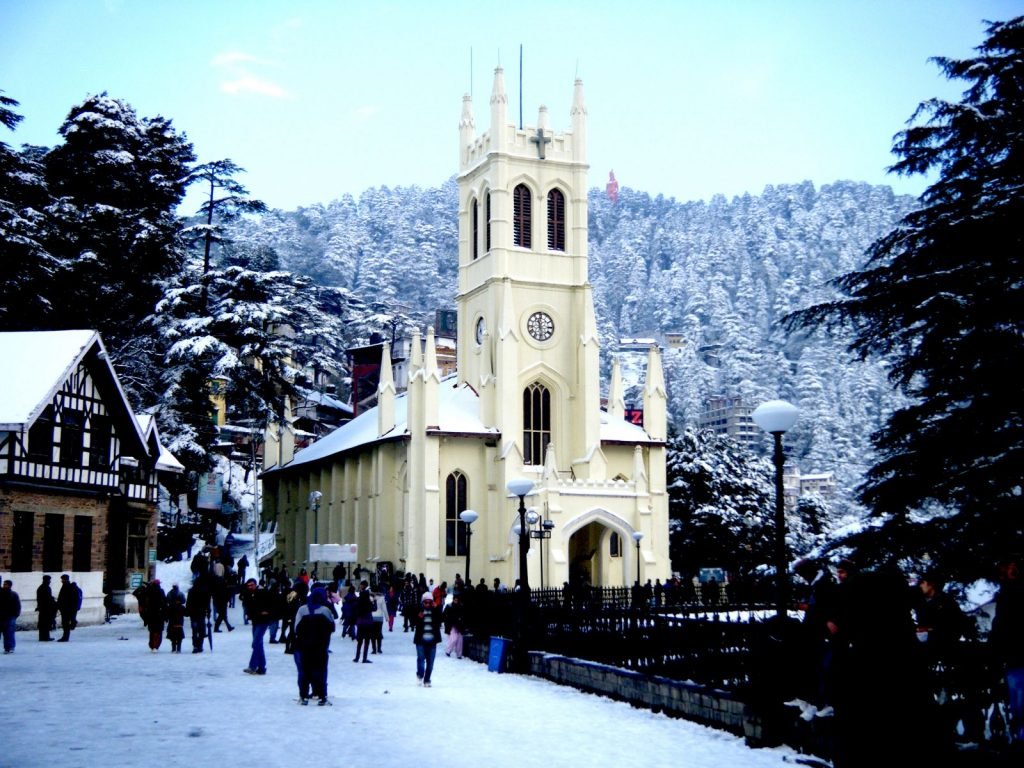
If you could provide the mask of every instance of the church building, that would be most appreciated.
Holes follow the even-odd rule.
[[[613,365],[606,409],[602,409],[598,337],[588,270],[586,115],[581,80],[575,83],[568,131],[553,132],[545,106],[540,108],[536,126],[521,128],[508,121],[508,99],[501,67],[496,69],[490,103],[490,132],[477,134],[471,96],[464,96],[459,132],[459,257],[457,373],[441,376],[432,327],[414,336],[407,391],[396,395],[389,348],[384,346],[377,406],[263,474],[263,520],[276,520],[278,561],[290,569],[311,566],[309,544],[356,544],[361,565],[388,562],[392,568],[452,583],[456,572],[465,576],[468,544],[470,580],[513,584],[520,575],[519,529],[521,501],[529,511],[528,582],[533,589],[578,581],[600,586],[621,586],[670,576],[665,463],[666,397],[659,350],[649,349],[641,424],[627,422],[617,364]],[[468,509],[479,515],[468,530],[460,515]]]

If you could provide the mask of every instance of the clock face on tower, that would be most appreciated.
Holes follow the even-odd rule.
[[[527,330],[534,339],[538,341],[547,341],[552,337],[554,330],[554,324],[552,318],[547,314],[543,312],[535,312],[527,319]]]
[[[475,340],[478,345],[482,344],[485,330],[485,322],[483,317],[480,317],[477,321],[475,327]]]

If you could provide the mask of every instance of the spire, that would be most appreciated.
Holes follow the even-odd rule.
[[[538,129],[548,133],[551,131],[548,107],[542,104],[539,108],[537,124]]]
[[[460,138],[459,157],[459,168],[463,167],[466,159],[467,149],[475,140],[475,122],[473,113],[472,96],[467,93],[463,98],[462,114],[459,123]]]
[[[440,372],[438,368],[435,335],[435,331],[433,326],[428,326],[425,347],[424,358],[424,377],[440,380]]]
[[[580,162],[586,162],[586,121],[587,111],[584,103],[583,86],[583,79],[577,78],[575,82],[573,102],[570,112],[573,136],[573,160]]]
[[[418,328],[414,328],[412,335],[411,346],[410,379],[417,376],[423,365],[422,347]]]
[[[439,425],[438,397],[438,391],[440,384],[440,374],[437,364],[437,360],[435,334],[433,326],[428,326],[426,338],[425,360],[422,372],[424,384],[424,422],[427,427]]]
[[[644,396],[644,407],[643,426],[648,435],[653,439],[662,440],[667,439],[667,415],[666,404],[667,398],[660,354],[657,344],[652,344],[649,348]]]
[[[395,428],[394,403],[396,392],[393,375],[390,344],[385,342],[383,346],[378,392],[377,414],[378,418],[378,436],[383,436]]]
[[[501,148],[501,141],[504,135],[507,118],[507,106],[508,98],[505,89],[502,66],[498,65],[495,70],[494,82],[490,101],[491,107],[491,124],[490,128],[491,138],[491,146],[496,149]]]
[[[615,419],[617,420],[625,418],[625,411],[619,359],[616,355],[612,361],[612,370],[607,407],[607,413],[610,420]]]

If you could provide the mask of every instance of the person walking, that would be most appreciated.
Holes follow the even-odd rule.
[[[354,617],[356,632],[357,646],[353,662],[360,662],[360,653],[362,653],[362,663],[372,663],[367,657],[370,648],[373,631],[373,604],[367,581],[360,581],[360,588],[354,609]]]
[[[407,632],[411,629],[415,629],[415,618],[420,608],[419,596],[423,590],[417,591],[417,585],[414,578],[411,573],[406,575],[400,598],[402,617],[403,615],[403,631]]]
[[[184,637],[185,599],[176,587],[168,594],[167,605],[167,623],[166,636],[171,644],[171,652],[180,654]]]
[[[82,602],[82,592],[75,583],[70,581],[68,574],[61,574],[61,585],[57,599],[57,605],[61,618],[62,635],[57,642],[69,642],[70,634],[77,624],[77,614]]]
[[[383,627],[387,613],[384,595],[377,592],[371,592],[372,610],[371,616],[372,620],[371,651],[372,655],[382,654]]]
[[[449,657],[455,652],[457,658],[461,659],[463,655],[463,639],[465,628],[465,611],[460,594],[456,592],[453,597],[451,604],[445,608],[442,615],[445,631],[448,637],[445,647],[445,654]]]
[[[245,614],[252,626],[252,651],[248,665],[243,671],[248,674],[262,675],[266,673],[266,659],[264,649],[264,637],[271,624],[274,609],[273,602],[273,595],[266,590],[258,586],[256,579],[250,577],[245,584],[245,589],[241,598]]]
[[[21,604],[19,596],[13,589],[13,581],[4,579],[0,592],[0,631],[2,629],[4,653],[9,654],[14,652],[16,644],[16,624],[21,612]]]
[[[442,623],[440,609],[435,606],[432,592],[425,592],[421,599],[421,608],[415,618],[415,628],[413,641],[417,649],[417,664],[416,673],[419,683],[425,687],[431,687],[431,677]]]
[[[228,605],[230,594],[230,587],[226,574],[226,566],[219,560],[214,563],[214,571],[212,595],[214,607],[214,632],[221,633],[220,624],[225,624],[229,632],[235,628],[230,624],[228,617]]]
[[[1000,565],[1000,586],[995,599],[996,609],[989,640],[996,658],[1003,666],[1008,695],[1010,715],[1010,728],[1015,749],[1024,752],[1024,580],[1021,573],[1021,560],[1013,558]]]
[[[51,575],[44,575],[36,592],[38,619],[38,638],[40,642],[46,642],[54,640],[50,635],[54,626],[57,609],[56,601],[51,590]]]
[[[320,586],[316,586],[310,591],[307,602],[296,612],[293,644],[294,650],[293,654],[298,674],[298,684],[301,704],[307,705],[311,696],[317,697],[319,706],[329,705],[327,688],[330,638],[335,629],[335,618],[329,606],[326,590]]]
[[[185,611],[190,621],[192,641],[192,654],[202,653],[206,627],[210,609],[210,597],[207,585],[208,578],[207,574],[201,574],[196,579],[186,595]]]
[[[146,588],[143,612],[143,620],[149,634],[149,647],[152,653],[156,653],[161,645],[163,637],[164,625],[166,618],[166,596],[160,584],[159,579],[153,579]]]
[[[395,619],[398,611],[399,599],[399,594],[393,585],[388,585],[387,592],[384,598],[385,606],[387,615],[388,631],[392,632]]]

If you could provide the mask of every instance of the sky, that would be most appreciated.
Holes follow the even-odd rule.
[[[416,685],[415,648],[398,619],[395,632],[385,632],[381,655],[370,657],[373,664],[352,664],[353,641],[332,636],[328,688],[333,707],[298,707],[295,666],[281,645],[267,644],[267,675],[260,677],[242,674],[250,654],[251,630],[242,623],[240,604],[228,614],[236,629],[215,634],[213,652],[192,655],[188,627],[182,654],[171,654],[166,639],[157,653],[148,651],[146,631],[136,613],[117,617],[111,624],[79,627],[67,643],[38,643],[36,631],[17,632],[15,653],[0,656],[0,765],[22,768],[137,767],[369,765],[378,768],[420,766],[454,768],[544,768],[573,765],[600,767],[626,764],[657,768],[775,768],[794,764],[796,755],[790,748],[750,749],[736,736],[528,676],[489,672],[486,664],[444,656],[439,648],[430,689]],[[189,562],[157,566],[162,585],[186,584]]]
[[[570,1],[506,4],[450,0],[385,2],[245,0],[0,0],[0,87],[25,118],[13,134],[0,126],[1,141],[53,146],[69,109],[99,91],[129,102],[142,117],[163,115],[190,138],[201,162],[230,158],[248,171],[239,178],[256,198],[282,210],[326,202],[376,186],[439,186],[457,171],[459,120],[464,92],[473,95],[478,134],[489,130],[489,98],[495,65],[504,66],[511,120],[534,126],[539,105],[547,105],[555,131],[568,130],[574,79],[583,78],[588,116],[589,185],[603,187],[612,169],[622,186],[683,201],[761,192],[769,184],[850,180],[890,184],[898,193],[921,194],[927,179],[887,176],[893,138],[921,102],[934,96],[958,100],[963,85],[946,81],[929,56],[968,57],[985,36],[983,20],[1005,20],[1024,12],[1024,0],[702,0]]]

